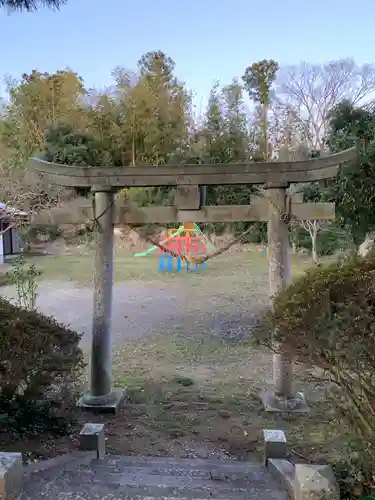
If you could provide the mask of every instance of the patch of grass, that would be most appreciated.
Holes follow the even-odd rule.
[[[199,287],[204,283],[213,279],[219,284],[234,275],[242,282],[247,281],[251,278],[250,285],[260,279],[264,282],[264,276],[267,276],[267,261],[262,252],[257,249],[247,249],[243,251],[235,252],[227,252],[220,256],[207,262],[207,271],[192,272],[188,273],[189,285]],[[88,247],[81,252],[74,251],[70,254],[37,256],[27,258],[28,263],[35,265],[43,271],[44,279],[67,279],[86,284],[92,281],[94,254],[93,249]],[[179,273],[158,273],[158,258],[156,253],[145,257],[134,257],[133,253],[118,249],[115,254],[114,267],[115,282],[139,280],[174,282],[180,283],[186,281],[187,275],[184,269]],[[291,261],[293,274],[298,274],[311,265],[310,257],[293,255]]]
[[[84,254],[78,254],[58,256],[53,256],[49,255],[41,257],[34,257],[27,259],[31,263],[35,263],[43,272],[43,280],[70,280],[85,286],[92,282],[94,257],[92,250]],[[142,265],[138,265],[138,261],[128,254],[123,255],[119,254],[114,261],[114,272],[115,282],[123,281],[126,276],[126,281],[145,280],[154,279],[157,275],[157,262],[150,259]]]
[[[332,446],[336,447],[335,453],[339,452],[341,444],[338,438],[340,432],[324,418],[328,407],[315,402],[313,414],[308,417],[301,416],[285,418],[264,412],[259,397],[244,386],[233,383],[221,383],[216,374],[216,380],[209,383],[198,378],[187,387],[177,383],[175,379],[160,378],[155,380],[144,379],[142,385],[132,386],[128,387],[129,405],[133,411],[145,406],[145,412],[137,413],[132,422],[134,427],[142,427],[143,433],[149,437],[150,442],[156,440],[167,448],[171,441],[179,437],[184,437],[192,443],[202,441],[217,447],[224,447],[227,452],[242,459],[246,458],[249,453],[256,453],[260,458],[263,452],[263,445],[260,432],[265,428],[283,428],[288,436],[288,441],[299,460],[302,456],[309,460],[314,460],[327,454],[327,446],[332,457]],[[109,437],[109,445],[116,449],[116,442]],[[139,453],[145,453],[145,449],[140,449],[133,443]]]
[[[167,334],[160,334],[149,340],[141,341],[136,344],[125,344],[114,355],[115,370],[117,374],[124,366],[126,370],[126,365],[131,369],[140,370],[138,369],[157,371],[160,366],[162,370],[169,366],[174,370],[179,366],[189,367],[206,366],[229,366],[242,360],[246,361],[252,359],[258,352],[255,348],[255,344],[251,339],[240,341],[236,343],[227,343],[223,339],[214,336],[208,332],[201,332],[188,336],[181,331],[173,335]]]
[[[260,398],[261,392],[272,384],[271,375],[271,354],[249,342],[225,345],[220,340],[202,335],[189,340],[180,335],[168,336],[164,334],[159,336],[152,341],[125,347],[116,355],[115,362],[116,384],[128,388],[130,414],[135,416],[132,421],[134,426],[142,429],[143,441],[131,445],[137,452],[144,453],[145,442],[158,442],[163,450],[176,449],[176,440],[188,441],[193,447],[202,441],[217,450],[223,450],[239,458],[243,459],[254,453],[260,457],[264,451],[260,432],[265,428],[283,429],[293,450],[292,459],[317,460],[340,453],[342,446],[339,429],[332,420],[325,394],[312,381],[307,387],[304,372],[297,373],[297,382],[303,380],[305,389],[312,404],[312,413],[308,416],[294,415],[282,416],[264,412]],[[115,441],[109,438],[110,446],[119,451]],[[182,444],[177,444],[178,453],[183,455]]]

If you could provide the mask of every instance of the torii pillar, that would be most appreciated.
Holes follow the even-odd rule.
[[[273,186],[269,184],[266,188],[266,195],[269,201],[268,236],[268,260],[270,295],[272,300],[280,290],[289,286],[292,282],[290,265],[289,244],[288,218],[289,213],[287,189],[288,185]],[[302,392],[293,393],[293,361],[290,356],[282,351],[282,346],[274,344],[275,350],[273,357],[273,389],[265,392],[263,396],[263,403],[266,411],[273,412],[286,412],[309,413],[309,408]]]
[[[93,208],[95,223],[95,235],[96,239],[93,284],[93,312],[90,390],[81,398],[78,404],[82,409],[100,412],[108,412],[115,413],[124,399],[125,391],[120,389],[112,390],[112,344],[111,331],[113,276],[114,244],[114,192],[112,188],[92,187],[93,196]]]

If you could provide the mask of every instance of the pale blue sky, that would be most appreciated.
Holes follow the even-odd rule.
[[[319,62],[345,57],[353,57],[359,62],[372,62],[375,58],[375,0],[317,0],[311,1],[285,0],[281,1],[221,0],[160,1],[144,0],[71,0],[60,12],[44,10],[34,13],[12,13],[0,12],[0,79],[8,73],[16,78],[33,69],[51,72],[68,66],[84,78],[86,87],[102,87],[111,84],[111,70],[117,66],[134,69],[138,59],[144,52],[161,49],[176,61],[176,73],[192,89],[205,100],[213,83],[218,78],[222,84],[230,83],[233,77],[242,75],[246,66],[250,63],[263,58],[274,58],[282,64],[294,64],[300,61]]]

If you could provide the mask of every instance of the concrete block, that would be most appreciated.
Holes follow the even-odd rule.
[[[22,453],[12,453],[0,452],[0,500],[11,500],[16,499],[22,490],[23,484],[23,476],[24,470],[22,458]]]
[[[97,451],[97,458],[103,458],[105,454],[105,425],[98,423],[86,423],[82,429],[79,436],[80,449],[86,451]]]
[[[288,493],[291,499],[295,499],[295,493],[294,480],[295,470],[294,465],[285,459],[272,459],[268,459],[267,467],[270,472],[273,476],[282,486]]]
[[[294,481],[295,493],[295,500],[339,500],[340,498],[339,486],[334,476],[332,468],[327,465],[295,464],[295,471]]]
[[[282,430],[275,430],[263,429],[264,445],[264,460],[266,465],[269,458],[270,459],[282,459],[286,458],[287,454],[287,444],[285,434]]]

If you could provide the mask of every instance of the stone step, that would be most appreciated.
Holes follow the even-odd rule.
[[[250,500],[254,499],[271,500],[288,500],[288,495],[273,478],[267,469],[261,463],[254,463],[209,459],[182,459],[158,457],[140,457],[106,456],[102,459],[93,459],[80,462],[76,459],[62,466],[59,470],[53,469],[53,474],[35,470],[32,474],[20,500],[54,499],[59,500],[123,500],[127,499],[140,500],[174,500],[201,500],[209,498],[213,500]]]

